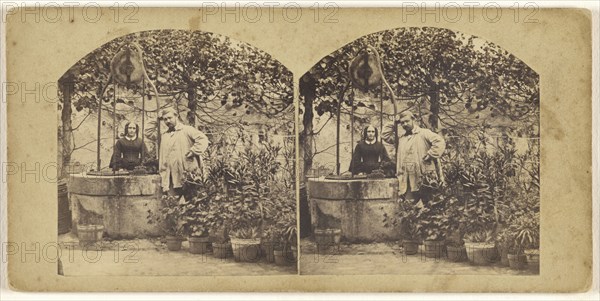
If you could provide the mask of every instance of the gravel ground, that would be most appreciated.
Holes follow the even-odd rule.
[[[424,256],[424,250],[420,249],[416,255],[404,255],[402,250],[397,243],[342,244],[338,250],[334,248],[324,252],[317,252],[315,243],[308,239],[302,239],[301,243],[300,258],[300,274],[307,275],[329,275],[333,274],[342,275],[398,274],[403,275],[414,275],[425,274],[448,275],[458,274],[465,275],[533,275],[529,270],[515,270],[502,266],[499,262],[489,266],[474,266],[466,262],[452,262],[442,258],[428,258]]]
[[[83,248],[79,246],[77,237],[71,234],[59,235],[59,242],[62,246],[61,257],[62,269],[65,276],[93,276],[100,275],[105,276],[109,275],[120,276],[163,276],[232,275],[246,276],[255,275],[282,275],[297,274],[296,266],[278,266],[273,263],[267,263],[263,257],[257,262],[251,263],[235,262],[233,258],[223,259],[216,258],[209,254],[192,254],[188,252],[188,242],[184,242],[181,251],[168,251],[165,244],[158,239],[143,239],[104,241],[89,248]]]
[[[267,263],[263,257],[257,262],[251,263],[235,262],[233,258],[219,259],[209,254],[192,254],[188,252],[188,243],[184,242],[181,251],[168,251],[165,244],[158,239],[142,239],[105,241],[87,249],[79,246],[77,237],[71,234],[59,235],[59,242],[63,246],[61,256],[62,269],[65,276],[93,276],[97,275],[134,276],[149,276],[246,275],[288,275],[297,273],[295,266],[277,266],[273,263]],[[415,255],[406,256],[397,243],[341,244],[339,250],[334,248],[324,252],[317,252],[315,243],[308,239],[302,239],[301,243],[300,258],[300,274],[309,275],[358,275],[389,274],[412,275],[427,274],[450,275],[454,274],[467,275],[533,275],[529,270],[516,271],[497,263],[490,266],[474,266],[466,262],[451,262],[444,259],[426,258],[422,249]]]

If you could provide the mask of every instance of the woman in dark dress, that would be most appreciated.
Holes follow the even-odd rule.
[[[114,170],[123,169],[132,170],[137,166],[142,165],[142,153],[147,154],[147,149],[142,140],[138,135],[139,131],[139,126],[132,122],[125,124],[124,137],[119,139],[116,143],[113,151],[113,155],[109,166]]]
[[[362,140],[356,145],[350,165],[349,171],[355,174],[361,174],[359,173],[369,174],[374,170],[381,169],[385,166],[389,165],[390,159],[384,146],[378,139],[378,131],[375,127],[368,125],[370,126],[365,127],[363,131]]]

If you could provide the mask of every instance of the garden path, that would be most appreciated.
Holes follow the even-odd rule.
[[[76,236],[71,234],[59,235],[59,244],[61,248],[61,259],[64,276],[175,276],[230,275],[236,276],[269,275],[282,275],[297,274],[295,266],[277,266],[273,263],[267,263],[263,257],[258,262],[250,263],[235,262],[233,258],[223,259],[216,258],[209,254],[192,254],[188,252],[188,241],[183,242],[183,248],[179,251],[168,251],[160,239],[142,239],[103,241],[98,247],[84,248],[80,247]]]
[[[324,275],[328,274],[345,275],[362,275],[385,274],[410,275],[421,275],[425,274],[440,275],[534,275],[527,270],[513,270],[498,263],[488,266],[474,266],[466,262],[452,262],[445,259],[426,258],[422,249],[415,255],[404,256],[401,248],[395,243],[341,244],[339,251],[332,249],[327,252],[317,252],[315,243],[308,239],[302,239],[300,254],[300,275]]]

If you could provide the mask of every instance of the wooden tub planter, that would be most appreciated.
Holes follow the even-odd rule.
[[[331,247],[335,247],[339,250],[341,239],[342,234],[341,229],[331,229],[315,229],[314,231],[315,241],[317,245],[318,251],[328,251]]]
[[[522,253],[518,253],[514,254],[508,253],[507,256],[509,264],[509,267],[514,270],[522,270],[526,268],[527,266],[527,262],[526,255]]]
[[[402,245],[404,250],[404,254],[407,255],[414,255],[418,253],[419,245],[419,241],[415,240],[403,240]]]
[[[297,254],[298,250],[297,248],[295,252],[292,247],[288,245],[288,246],[283,247],[283,244],[281,244],[277,246],[273,252],[275,259],[275,265],[282,266],[288,266],[293,264],[296,263]]]
[[[103,234],[104,230],[104,225],[97,225],[93,224],[91,225],[77,225],[77,233],[79,240],[79,245],[84,247],[95,244],[97,242],[102,241]]]
[[[278,249],[280,250],[274,250],[274,261],[277,266],[285,266],[289,265],[289,261],[286,257],[286,252],[282,249]]]
[[[276,246],[276,243],[271,241],[261,241],[260,245],[261,251],[261,252],[265,257],[266,261],[269,263],[274,263],[275,261],[274,254],[274,250]]]
[[[443,240],[425,240],[423,243],[425,251],[425,256],[429,258],[433,258],[438,259],[445,257],[444,256],[445,241]]]
[[[474,265],[484,265],[482,266],[491,265],[497,259],[498,255],[497,249],[493,243],[484,243],[478,242],[474,243],[470,242],[466,242],[465,246],[469,262]]]
[[[235,238],[231,238],[231,245],[233,250],[234,260],[238,262],[257,262],[260,257],[260,239],[258,238],[245,239]]]
[[[497,249],[498,249],[498,253],[500,260],[501,265],[505,266],[509,266],[508,252],[508,248],[500,246],[498,246]]]
[[[230,241],[225,241],[227,242],[212,242],[212,248],[213,256],[220,259],[224,259],[233,256],[233,252],[232,245]]]
[[[207,254],[212,252],[212,247],[211,243],[210,238],[207,234],[206,236],[190,236],[188,240],[189,242],[189,252],[192,254]]]
[[[529,271],[535,274],[539,274],[540,270],[540,256],[538,248],[533,250],[526,250],[525,252],[527,264],[527,267]]]
[[[464,245],[448,245],[446,246],[447,252],[447,257],[449,261],[456,262],[462,262],[467,260],[467,253],[466,249]]]
[[[283,248],[279,247],[274,250],[274,260],[276,265],[279,266],[287,266],[291,265],[295,262],[294,258],[294,254],[290,248]]]

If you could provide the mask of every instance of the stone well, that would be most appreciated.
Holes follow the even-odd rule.
[[[384,214],[391,216],[398,212],[397,196],[398,182],[397,178],[375,179],[362,179],[340,180],[327,179],[321,177],[308,179],[308,194],[310,206],[312,228],[342,228],[342,239],[349,242],[366,242],[396,240],[400,238],[398,227],[384,227]]]
[[[162,235],[159,225],[147,223],[148,210],[155,212],[160,209],[160,202],[161,192],[159,175],[133,175],[99,176],[80,174],[75,174],[70,176],[68,185],[73,224],[72,231],[76,232],[76,226],[81,220],[81,224],[92,223],[102,221],[108,236],[112,238],[136,238]]]

